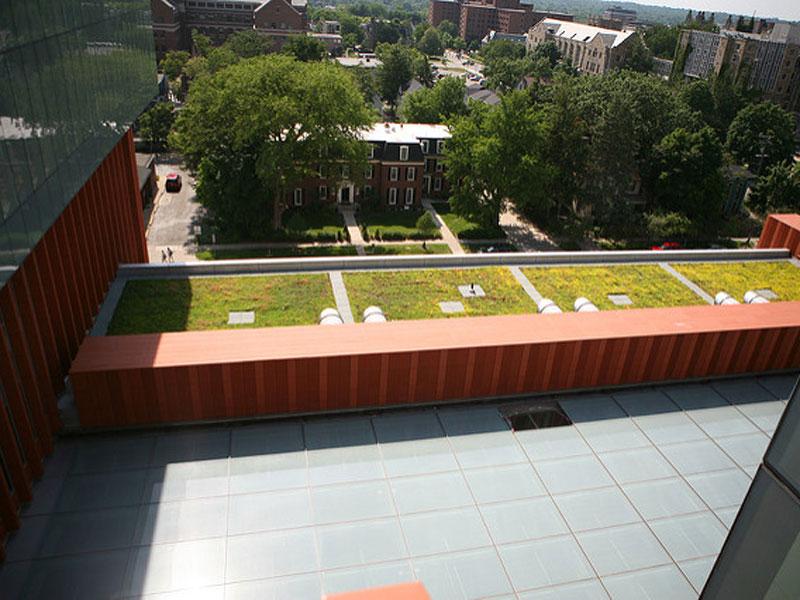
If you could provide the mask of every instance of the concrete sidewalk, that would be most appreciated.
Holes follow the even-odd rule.
[[[443,241],[447,244],[452,254],[463,255],[465,252],[455,235],[451,231],[433,206],[430,200],[424,199],[422,201],[423,207],[431,213],[440,229]]]
[[[353,209],[340,207],[340,211],[344,219],[349,235],[351,244],[356,247],[357,254],[361,256],[365,255],[364,247],[365,243],[355,218]]]

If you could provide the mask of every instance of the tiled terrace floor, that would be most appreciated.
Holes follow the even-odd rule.
[[[570,396],[560,403],[576,425],[543,430],[510,431],[494,406],[478,405],[201,428],[104,437],[92,436],[62,441],[25,515],[22,529],[8,544],[8,561],[0,571],[2,598],[99,598],[315,600],[323,594],[420,578],[435,600],[470,598],[696,598],[731,524],[790,393],[795,377],[776,376],[696,384],[643,388],[605,395]]]

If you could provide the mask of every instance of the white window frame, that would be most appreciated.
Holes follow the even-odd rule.
[[[409,181],[415,181],[416,173],[416,168],[414,167],[407,167],[406,172],[406,180]]]
[[[365,176],[366,179],[373,179],[374,177],[374,166],[373,164],[369,164],[366,169]]]
[[[399,168],[395,166],[391,167],[390,168],[390,175],[389,180],[392,181],[398,181],[399,179]]]
[[[323,200],[327,199],[328,195],[327,190],[327,186],[325,185],[320,185],[318,190],[319,194],[319,198]]]
[[[422,152],[426,155],[429,151],[429,141],[427,140],[422,140],[421,142]]]
[[[318,174],[320,178],[325,178],[326,176],[325,166],[323,164],[319,164],[318,170]]]
[[[409,158],[409,146],[405,145],[401,145],[399,149],[399,160],[402,161],[407,161]]]
[[[434,190],[437,191],[441,191],[442,187],[442,178],[437,176],[434,180]]]
[[[436,172],[439,173],[443,172],[443,163],[441,160],[437,160],[436,165]]]
[[[413,205],[414,201],[414,191],[415,191],[413,187],[408,187],[410,188],[406,188],[405,195],[405,204],[408,205]]]
[[[444,140],[438,140],[436,143],[437,154],[442,154],[444,149]]]
[[[302,188],[295,188],[293,192],[293,200],[294,206],[303,206],[303,192]]]
[[[341,165],[341,171],[340,169],[341,176],[344,180],[345,179],[349,177],[349,165],[343,164],[345,165]]]
[[[397,204],[397,193],[398,189],[396,188],[389,188],[388,191],[388,204],[393,206]]]
[[[370,159],[374,158],[375,151],[375,147],[373,144],[369,144],[369,152],[368,156]]]

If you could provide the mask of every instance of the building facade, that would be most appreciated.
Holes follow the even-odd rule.
[[[7,533],[19,527],[20,505],[33,499],[33,481],[42,476],[44,459],[52,451],[55,435],[61,424],[56,400],[65,390],[65,379],[79,346],[89,330],[120,263],[147,261],[147,253],[131,125],[157,93],[153,40],[148,0],[130,0],[123,4],[109,2],[77,3],[66,0],[51,0],[46,6],[24,0],[7,0],[0,5],[4,42],[0,50],[0,62],[6,69],[0,89],[0,560]]]
[[[530,4],[524,4],[517,0],[430,0],[428,20],[432,26],[437,26],[444,20],[451,21],[459,27],[459,35],[466,41],[483,39],[490,31],[514,34],[523,34],[540,20],[547,17],[558,18],[565,21],[573,21],[573,16],[568,14],[538,11]]]
[[[167,51],[191,49],[191,32],[195,30],[210,37],[215,44],[221,44],[234,32],[253,29],[271,37],[278,48],[292,35],[303,35],[308,31],[307,10],[307,0],[239,0],[232,2],[193,0],[150,0],[153,19],[153,31],[156,43],[157,56],[159,61]]]
[[[405,207],[419,207],[423,198],[446,198],[448,190],[443,159],[445,145],[450,136],[448,128],[442,125],[403,123],[378,123],[363,133],[362,139],[369,144],[368,163],[364,174],[360,176],[350,173],[346,165],[319,165],[316,176],[307,178],[287,195],[285,201],[288,206],[302,207],[317,204],[348,204],[375,205],[390,209],[401,209]]]
[[[624,64],[632,45],[632,41],[637,34],[633,31],[620,31],[600,28],[588,25],[552,19],[544,19],[529,30],[527,37],[527,47],[529,52],[543,42],[554,41],[563,57],[569,59],[574,67],[585,74],[601,75],[610,70],[621,68]]]
[[[682,62],[682,71],[685,77],[704,79],[724,73],[732,77],[734,81],[762,91],[766,99],[771,100],[792,111],[800,111],[800,24],[777,23],[770,27],[760,27],[761,33],[748,33],[724,29],[717,33],[697,30],[682,30],[678,45],[677,56]]]

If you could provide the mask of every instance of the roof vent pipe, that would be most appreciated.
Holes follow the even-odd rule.
[[[339,325],[343,324],[343,320],[339,312],[334,308],[326,308],[320,313],[319,322],[320,325]]]
[[[551,299],[543,298],[537,302],[538,312],[541,314],[555,314],[562,313],[562,311]]]
[[[721,305],[719,306],[730,305],[735,305],[740,303],[725,292],[720,292],[715,296],[714,301],[715,305]]]
[[[381,308],[377,306],[368,306],[363,312],[363,323],[383,323],[387,321],[387,319]]]
[[[597,306],[585,297],[580,297],[575,300],[574,304],[574,308],[575,312],[600,312]]]
[[[743,300],[745,304],[762,304],[769,303],[769,300],[756,292],[752,290],[745,292]]]

